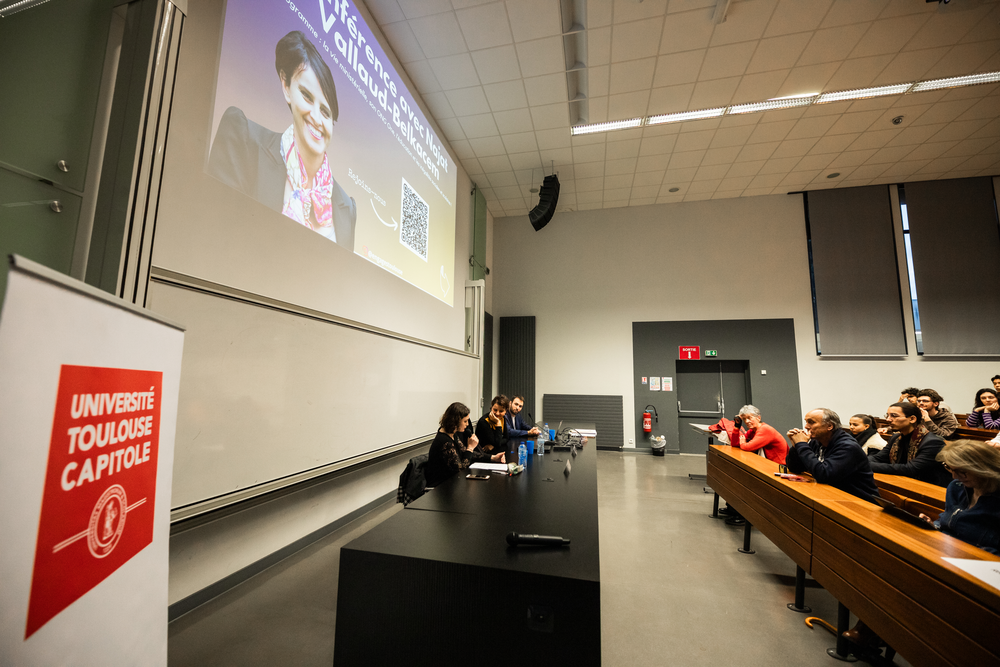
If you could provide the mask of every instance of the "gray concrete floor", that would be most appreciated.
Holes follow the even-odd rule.
[[[794,598],[794,563],[756,530],[751,541],[755,555],[739,554],[744,530],[710,518],[713,495],[703,491],[704,482],[688,480],[688,473],[705,473],[705,457],[599,452],[598,457],[599,512],[601,544],[602,656],[604,665],[750,666],[783,665],[834,667],[838,663],[825,653],[835,642],[833,635],[821,628],[810,629],[803,623],[806,616],[785,608]],[[402,508],[391,502],[169,624],[169,665],[176,667],[191,665],[332,665],[340,547]],[[837,602],[810,579],[805,599],[813,614],[835,624]],[[908,665],[899,655],[895,664]]]

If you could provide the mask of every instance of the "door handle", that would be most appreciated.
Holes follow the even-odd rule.
[[[691,414],[695,414],[716,415],[721,413],[721,403],[717,403],[719,406],[719,411],[710,411],[688,410],[687,412]],[[678,413],[684,412],[681,406],[681,402],[682,401],[678,400]]]

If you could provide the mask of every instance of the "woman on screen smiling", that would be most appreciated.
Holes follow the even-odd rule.
[[[208,171],[224,182],[343,246],[353,250],[356,204],[335,181],[326,151],[339,113],[335,86],[331,71],[314,45],[299,31],[292,31],[278,41],[275,51],[275,67],[292,122],[283,133],[273,132],[247,119],[240,109],[231,106],[224,114],[213,144]]]

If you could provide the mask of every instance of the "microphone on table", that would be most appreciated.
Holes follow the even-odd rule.
[[[511,546],[565,546],[570,544],[570,540],[556,536],[549,536],[533,534],[524,534],[512,532],[506,536],[507,543]]]

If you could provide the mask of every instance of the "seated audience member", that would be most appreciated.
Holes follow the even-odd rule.
[[[947,486],[951,476],[935,458],[945,443],[939,436],[929,433],[926,427],[920,422],[922,414],[918,406],[908,402],[900,402],[890,406],[886,415],[895,433],[883,449],[869,456],[870,466],[873,473],[905,476],[941,486]]]
[[[887,442],[880,436],[876,426],[876,422],[874,416],[863,414],[856,414],[851,417],[849,421],[848,429],[865,452],[866,454],[870,454],[883,448]]]
[[[966,425],[973,428],[1000,429],[1000,404],[998,404],[997,392],[992,389],[985,388],[977,391],[974,409],[967,416]]]
[[[505,426],[508,439],[516,439],[539,435],[540,431],[537,427],[527,424],[520,416],[524,403],[523,397],[519,396],[515,396],[510,402],[510,408],[505,417]]]
[[[996,375],[991,378],[991,382],[996,392],[1000,395],[1000,375]]]
[[[461,468],[466,468],[472,463],[484,459],[473,452],[479,441],[474,434],[465,446],[455,434],[463,432],[469,423],[469,407],[457,402],[448,406],[439,423],[440,427],[429,449],[427,462],[424,469],[425,478],[428,487],[437,486],[458,472]],[[502,461],[502,454],[485,460]]]
[[[794,428],[786,432],[792,444],[786,456],[786,464],[791,472],[808,472],[820,483],[828,484],[870,502],[879,495],[868,460],[860,446],[850,433],[842,429],[839,416],[831,410],[820,407],[805,414],[805,430]]]
[[[915,387],[905,387],[901,392],[898,402],[902,402],[907,401],[907,402],[916,403],[918,396],[920,390]]]
[[[944,439],[948,439],[959,427],[959,423],[951,410],[942,403],[943,399],[939,393],[929,388],[920,390],[917,399],[917,405],[920,409],[922,417],[921,423],[928,431]]]
[[[509,404],[508,398],[501,394],[492,399],[490,412],[486,413],[476,424],[475,433],[479,441],[476,451],[480,454],[492,456],[506,451],[508,437],[505,424],[505,417]]]
[[[1000,450],[984,442],[969,440],[959,440],[946,444],[936,457],[950,472],[954,479],[947,487],[945,510],[933,524],[941,531],[994,554],[1000,552],[1000,471]]]
[[[763,422],[759,409],[752,405],[744,405],[734,420],[734,428],[729,432],[730,444],[746,451],[763,451],[764,456],[770,460],[784,465],[788,447],[783,437],[772,427]]]

